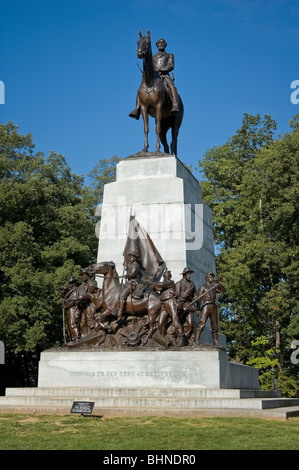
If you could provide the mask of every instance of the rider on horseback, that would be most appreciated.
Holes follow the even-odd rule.
[[[174,68],[174,55],[165,51],[167,44],[164,38],[160,38],[156,43],[156,45],[159,50],[153,57],[153,62],[154,68],[159,74],[163,82],[170,97],[172,104],[171,114],[179,114],[179,99],[177,90],[172,79],[169,74]],[[129,116],[138,120],[140,116],[140,107],[138,95],[137,96],[136,108],[129,114]]]
[[[120,294],[120,300],[118,312],[118,319],[122,316],[125,310],[126,303],[128,296],[134,292],[138,287],[138,283],[137,278],[142,274],[137,258],[136,254],[131,253],[127,256],[129,256],[129,261],[127,267],[127,273],[125,277],[127,281],[124,291]]]

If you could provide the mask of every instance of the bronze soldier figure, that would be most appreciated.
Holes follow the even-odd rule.
[[[159,51],[153,56],[153,61],[155,70],[159,73],[167,88],[169,92],[172,104],[171,114],[175,114],[179,113],[179,99],[177,90],[172,79],[169,74],[174,68],[174,55],[165,51],[167,44],[165,39],[161,38],[155,43]]]
[[[189,308],[185,309],[190,302],[193,301],[196,291],[195,285],[191,279],[191,275],[194,271],[187,267],[183,271],[182,275],[182,279],[176,283],[176,294],[178,309],[182,325],[184,323],[186,328],[185,335],[189,338],[193,332],[194,316],[193,318],[194,305]]]
[[[63,307],[66,311],[66,315],[68,331],[70,337],[72,341],[76,340],[80,337],[79,324],[80,311],[79,311],[77,303],[78,296],[77,287],[77,280],[75,277],[71,277],[68,282],[69,286],[63,290],[61,295],[63,299],[62,303]]]
[[[201,334],[205,326],[208,317],[210,317],[212,333],[213,342],[216,347],[220,347],[218,340],[218,335],[219,331],[218,324],[218,311],[216,302],[216,298],[217,294],[225,291],[224,286],[218,281],[216,282],[215,275],[212,273],[207,273],[205,277],[206,282],[199,288],[198,292],[198,296],[202,296],[201,318],[195,333],[195,341],[198,342]],[[212,285],[215,281],[216,284]]]
[[[80,273],[82,277],[82,283],[79,285],[78,290],[78,298],[83,297],[84,294],[87,293],[88,289],[88,285],[87,284],[90,278],[90,276],[89,272],[87,268],[83,268],[85,269],[82,269],[81,273]]]
[[[101,306],[102,301],[101,290],[97,286],[96,280],[89,279],[87,283],[87,292],[83,295],[83,299],[81,299],[85,301],[85,307],[83,312],[82,312],[80,324],[81,331],[82,331],[86,334],[90,332],[94,328],[96,323],[95,320],[95,315],[97,311]]]
[[[163,275],[164,281],[155,283],[152,286],[153,289],[161,292],[160,299],[162,304],[159,319],[159,333],[163,336],[165,336],[165,324],[168,317],[170,317],[179,339],[177,346],[184,346],[185,344],[183,327],[180,321],[176,302],[175,297],[176,290],[175,289],[175,282],[171,279],[172,275],[170,271],[166,271]]]

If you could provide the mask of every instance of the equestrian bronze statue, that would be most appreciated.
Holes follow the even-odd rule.
[[[170,128],[173,136],[170,148],[171,154],[177,155],[177,142],[179,130],[182,122],[184,110],[182,101],[178,93],[174,84],[174,79],[169,74],[174,68],[174,55],[165,51],[167,43],[163,38],[159,39],[156,44],[159,50],[157,54],[152,55],[151,40],[150,30],[146,37],[139,31],[140,38],[137,42],[137,55],[139,59],[143,59],[143,70],[141,84],[137,93],[136,103],[136,107],[128,116],[137,119],[142,115],[144,126],[145,145],[143,151],[147,152],[149,147],[148,139],[149,129],[149,115],[155,118],[157,140],[156,147],[156,151],[160,153],[160,142],[162,143],[165,153],[169,153],[169,148],[166,135]]]

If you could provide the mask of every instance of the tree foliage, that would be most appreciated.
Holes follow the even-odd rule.
[[[5,125],[0,124],[0,287],[0,337],[6,346],[8,357],[23,364],[25,356],[28,364],[33,357],[37,358],[38,352],[59,342],[62,337],[62,317],[60,299],[60,290],[71,275],[79,274],[81,267],[94,261],[97,245],[94,229],[94,224],[86,203],[89,198],[89,191],[84,186],[83,178],[72,173],[63,156],[53,152],[46,158],[42,153],[34,153],[34,146],[31,135],[24,136],[18,133],[18,127],[10,122]]]
[[[268,114],[263,118],[245,114],[241,128],[227,143],[206,153],[201,163],[204,179],[202,186],[204,199],[212,206],[216,243],[220,249],[216,260],[218,272],[225,278],[227,288],[225,306],[222,310],[223,330],[227,335],[230,345],[231,356],[246,363],[257,363],[256,351],[260,345],[257,338],[266,338],[268,342],[267,351],[271,351],[271,361],[268,361],[267,373],[271,372],[273,378],[286,373],[286,369],[297,376],[298,372],[290,369],[290,344],[299,330],[299,303],[298,299],[299,265],[298,253],[299,237],[298,199],[299,187],[299,142],[298,115],[291,121],[292,131],[274,141],[273,137],[276,124]]]
[[[106,159],[100,159],[95,167],[88,175],[91,179],[91,186],[96,204],[101,204],[103,200],[104,185],[109,183],[115,181],[116,177],[116,165],[122,159],[115,155],[108,160]]]

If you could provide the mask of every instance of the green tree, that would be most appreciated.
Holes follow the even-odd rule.
[[[116,177],[116,165],[122,159],[114,155],[109,160],[105,159],[100,159],[95,167],[88,175],[91,179],[91,187],[93,191],[94,203],[97,204],[101,204],[103,200],[104,186],[106,184],[115,181]]]
[[[20,372],[18,379],[23,384],[32,382],[39,352],[60,342],[62,338],[62,320],[60,292],[70,275],[79,275],[80,269],[95,260],[97,245],[93,221],[86,203],[90,198],[90,191],[86,188],[82,177],[71,173],[64,157],[52,151],[46,159],[42,153],[34,153],[34,146],[31,135],[24,136],[18,133],[18,127],[10,122],[5,125],[0,124],[0,288],[0,338],[5,342],[9,374]]]
[[[203,188],[203,196],[213,209],[216,242],[219,246],[220,253],[217,257],[217,270],[225,279],[227,288],[225,306],[222,311],[223,320],[223,330],[228,336],[231,356],[235,359],[257,364],[257,349],[261,346],[256,340],[261,337],[268,338],[267,351],[271,351],[271,364],[264,373],[274,378],[286,376],[286,370],[294,375],[299,374],[290,367],[290,342],[294,339],[293,332],[298,330],[299,307],[297,294],[298,290],[298,175],[299,130],[297,130],[297,117],[292,122],[293,131],[280,138],[273,141],[273,132],[276,125],[268,115],[263,119],[258,116],[245,115],[241,129],[225,145],[207,152],[202,163],[204,177]]]
[[[202,172],[204,179],[201,184],[205,201],[209,204],[213,211],[214,221],[214,235],[216,243],[223,248],[231,247],[242,228],[242,221],[239,221],[238,207],[237,203],[240,197],[241,186],[245,172],[249,163],[255,156],[257,151],[262,148],[267,146],[272,140],[277,124],[268,114],[262,119],[260,115],[253,116],[245,113],[241,128],[237,130],[236,134],[223,145],[219,147],[214,147],[206,152],[202,161],[199,161],[199,167],[204,169]]]
[[[104,193],[104,185],[116,181],[116,165],[122,159],[115,155],[108,159],[99,159],[99,160],[95,167],[88,175],[91,180],[89,189],[89,193],[90,207],[92,207],[94,218],[96,225],[96,231],[98,237],[99,235],[100,220],[102,213],[102,205]]]

